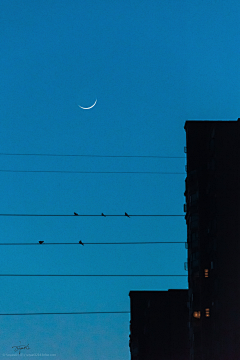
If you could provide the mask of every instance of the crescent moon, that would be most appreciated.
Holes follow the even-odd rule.
[[[83,107],[79,105],[78,106],[83,109],[89,109],[93,108],[96,104],[97,102],[97,98],[96,100],[92,106],[88,107]]]

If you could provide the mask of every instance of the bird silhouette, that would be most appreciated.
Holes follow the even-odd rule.
[[[39,241],[39,244],[43,244],[45,242],[43,241]]]
[[[129,217],[130,219],[130,217],[125,211],[125,216]]]
[[[107,216],[102,213],[101,214],[101,215],[105,217]]]
[[[74,215],[77,216],[78,216],[78,213],[74,212]]]
[[[84,246],[83,242],[80,240],[79,243],[80,244]]]

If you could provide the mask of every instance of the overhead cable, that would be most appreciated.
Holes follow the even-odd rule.
[[[187,242],[169,242],[161,241],[153,242],[149,241],[151,242],[98,242],[85,242],[81,245],[133,245],[146,244],[144,245],[153,244],[182,244]],[[11,246],[20,245],[24,246],[27,245],[40,245],[38,241],[38,243],[0,243],[0,245],[13,245]],[[79,242],[69,243],[46,243],[45,240],[41,245],[78,245],[79,247]]]
[[[95,214],[76,214],[78,215],[70,214],[71,215],[67,214],[0,214],[0,216],[25,216],[48,217],[77,217],[77,216],[81,217],[85,216],[96,217],[100,216],[101,217],[122,217],[120,216],[126,217],[126,215],[121,214],[119,215],[115,214],[107,215],[109,214],[103,215]],[[184,214],[142,214],[134,215],[130,214],[131,217],[180,217],[178,216],[182,217],[186,215]]]
[[[141,171],[76,171],[52,170],[5,170],[1,169],[0,172],[15,173],[58,173],[77,174],[151,174],[155,175],[164,174],[179,174],[177,175],[183,174],[187,175],[186,174],[185,172],[161,172]]]
[[[185,156],[165,156],[145,155],[94,155],[74,154],[45,154],[33,153],[29,154],[25,153],[0,153],[0,155],[9,156],[40,156],[59,157],[88,157],[107,158],[185,158]]]
[[[101,314],[124,314],[124,313],[128,314],[131,312],[129,311],[110,311],[106,312],[102,311],[103,312],[64,312],[42,313],[0,313],[0,316],[4,316],[23,315],[84,315]]]
[[[133,274],[0,274],[0,276],[5,277],[5,276],[14,277],[174,277],[172,276],[179,277],[185,277],[189,275],[181,275],[177,274],[173,275],[168,274],[164,275],[160,275],[156,274],[152,275],[144,274],[145,275]]]

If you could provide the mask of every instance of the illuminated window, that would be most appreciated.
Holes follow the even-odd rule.
[[[211,309],[207,308],[205,310],[205,315],[206,317],[210,317],[210,310]]]
[[[199,311],[194,311],[193,313],[193,317],[197,319],[200,319],[201,315],[201,312]]]
[[[208,278],[209,276],[209,271],[210,270],[206,269],[204,271],[205,278]]]

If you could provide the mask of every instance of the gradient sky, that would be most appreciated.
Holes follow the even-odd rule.
[[[40,0],[0,0],[0,29],[1,51],[0,62],[1,86],[0,107],[1,117],[0,170],[91,171],[142,171],[182,173],[178,174],[128,174],[22,173],[0,172],[1,186],[0,214],[54,214],[71,215],[75,212],[84,215],[123,215],[125,211],[131,215],[176,214],[183,215],[185,167],[184,151],[185,141],[184,123],[188,119],[237,119],[240,115],[240,70],[239,65],[240,3],[236,0],[223,1],[131,0],[114,1],[106,0]],[[185,274],[186,251],[184,244],[110,245],[87,245],[92,242],[186,241],[186,227],[184,217],[0,217],[0,243],[77,242],[81,239],[86,245],[1,246],[0,274]],[[14,353],[12,346],[29,344],[30,350],[23,350],[22,354],[55,354],[54,358],[64,360],[129,360],[129,314],[70,315],[0,316],[0,358]],[[187,288],[187,277],[74,277],[3,277],[1,281],[0,313],[75,312],[130,311],[129,295],[129,290],[161,290]],[[145,158],[10,156],[2,153],[21,154],[52,154],[118,156],[174,156],[183,158]],[[90,110],[82,110],[78,106],[91,106],[97,98],[97,105]]]

